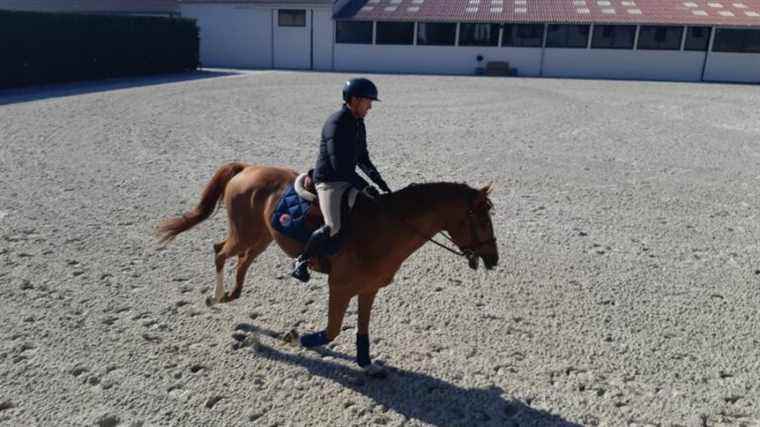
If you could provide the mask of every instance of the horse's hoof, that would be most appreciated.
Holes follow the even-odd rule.
[[[260,346],[260,342],[258,338],[255,334],[250,334],[243,341],[242,340],[241,347],[248,347],[250,351],[251,351],[255,352],[259,350]]]
[[[295,329],[291,329],[288,333],[283,336],[283,341],[292,345],[297,344],[301,341],[299,339],[300,337],[298,333]]]
[[[216,304],[216,300],[212,297],[210,296],[206,298],[205,301],[206,306],[210,307]]]
[[[383,367],[373,363],[372,363],[362,368],[367,376],[371,378],[379,379],[383,379],[387,378],[387,372]]]

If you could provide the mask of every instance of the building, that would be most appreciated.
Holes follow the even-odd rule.
[[[276,1],[256,0],[231,1],[227,0],[184,0],[179,3],[182,16],[196,19],[200,28],[200,40],[201,62],[204,66],[219,67],[263,68],[319,70],[333,70],[335,23],[333,19],[334,5],[333,0],[282,0]]]
[[[183,16],[197,18],[201,29],[201,62],[208,66],[299,69],[398,73],[477,74],[493,63],[507,63],[513,75],[530,76],[699,81],[760,82],[760,0],[340,0],[336,2],[325,0],[180,0],[180,11]]]
[[[370,0],[351,2],[336,13],[335,68],[339,70],[471,74],[491,61],[508,62],[518,75],[533,76],[708,81],[760,82],[760,1],[753,0]]]

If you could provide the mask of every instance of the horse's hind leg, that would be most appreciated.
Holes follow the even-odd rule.
[[[238,260],[236,276],[236,285],[232,292],[227,295],[227,300],[230,301],[240,297],[245,280],[247,271],[257,256],[259,256],[268,246],[271,242],[271,239],[264,239],[262,238],[246,250],[245,253],[239,256]]]
[[[231,240],[227,238],[224,242],[214,243],[216,275],[216,284],[214,296],[215,302],[226,302],[226,297],[224,285],[224,276],[223,272],[225,263],[227,259],[238,254],[239,251],[234,243],[231,244]]]
[[[224,265],[228,256],[222,251],[225,245],[225,241],[218,243],[214,244],[215,259],[216,279],[216,285],[215,289],[214,298],[215,302],[222,302],[224,295],[224,281],[223,275]]]

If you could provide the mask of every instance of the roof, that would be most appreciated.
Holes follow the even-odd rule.
[[[569,23],[671,24],[690,25],[760,26],[760,0],[352,0],[336,14],[335,18],[343,20],[363,20],[463,22]]]

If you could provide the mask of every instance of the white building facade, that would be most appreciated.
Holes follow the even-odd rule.
[[[760,0],[432,0],[342,0],[338,1],[184,0],[179,3],[182,16],[196,18],[201,29],[201,61],[203,66],[336,71],[473,75],[481,73],[495,62],[508,63],[511,75],[526,76],[760,83]]]
[[[200,58],[202,66],[209,67],[252,68],[257,69],[333,70],[334,26],[332,1],[320,1],[278,2],[250,0],[245,2],[189,1],[180,3],[181,16],[196,19],[200,30]]]

